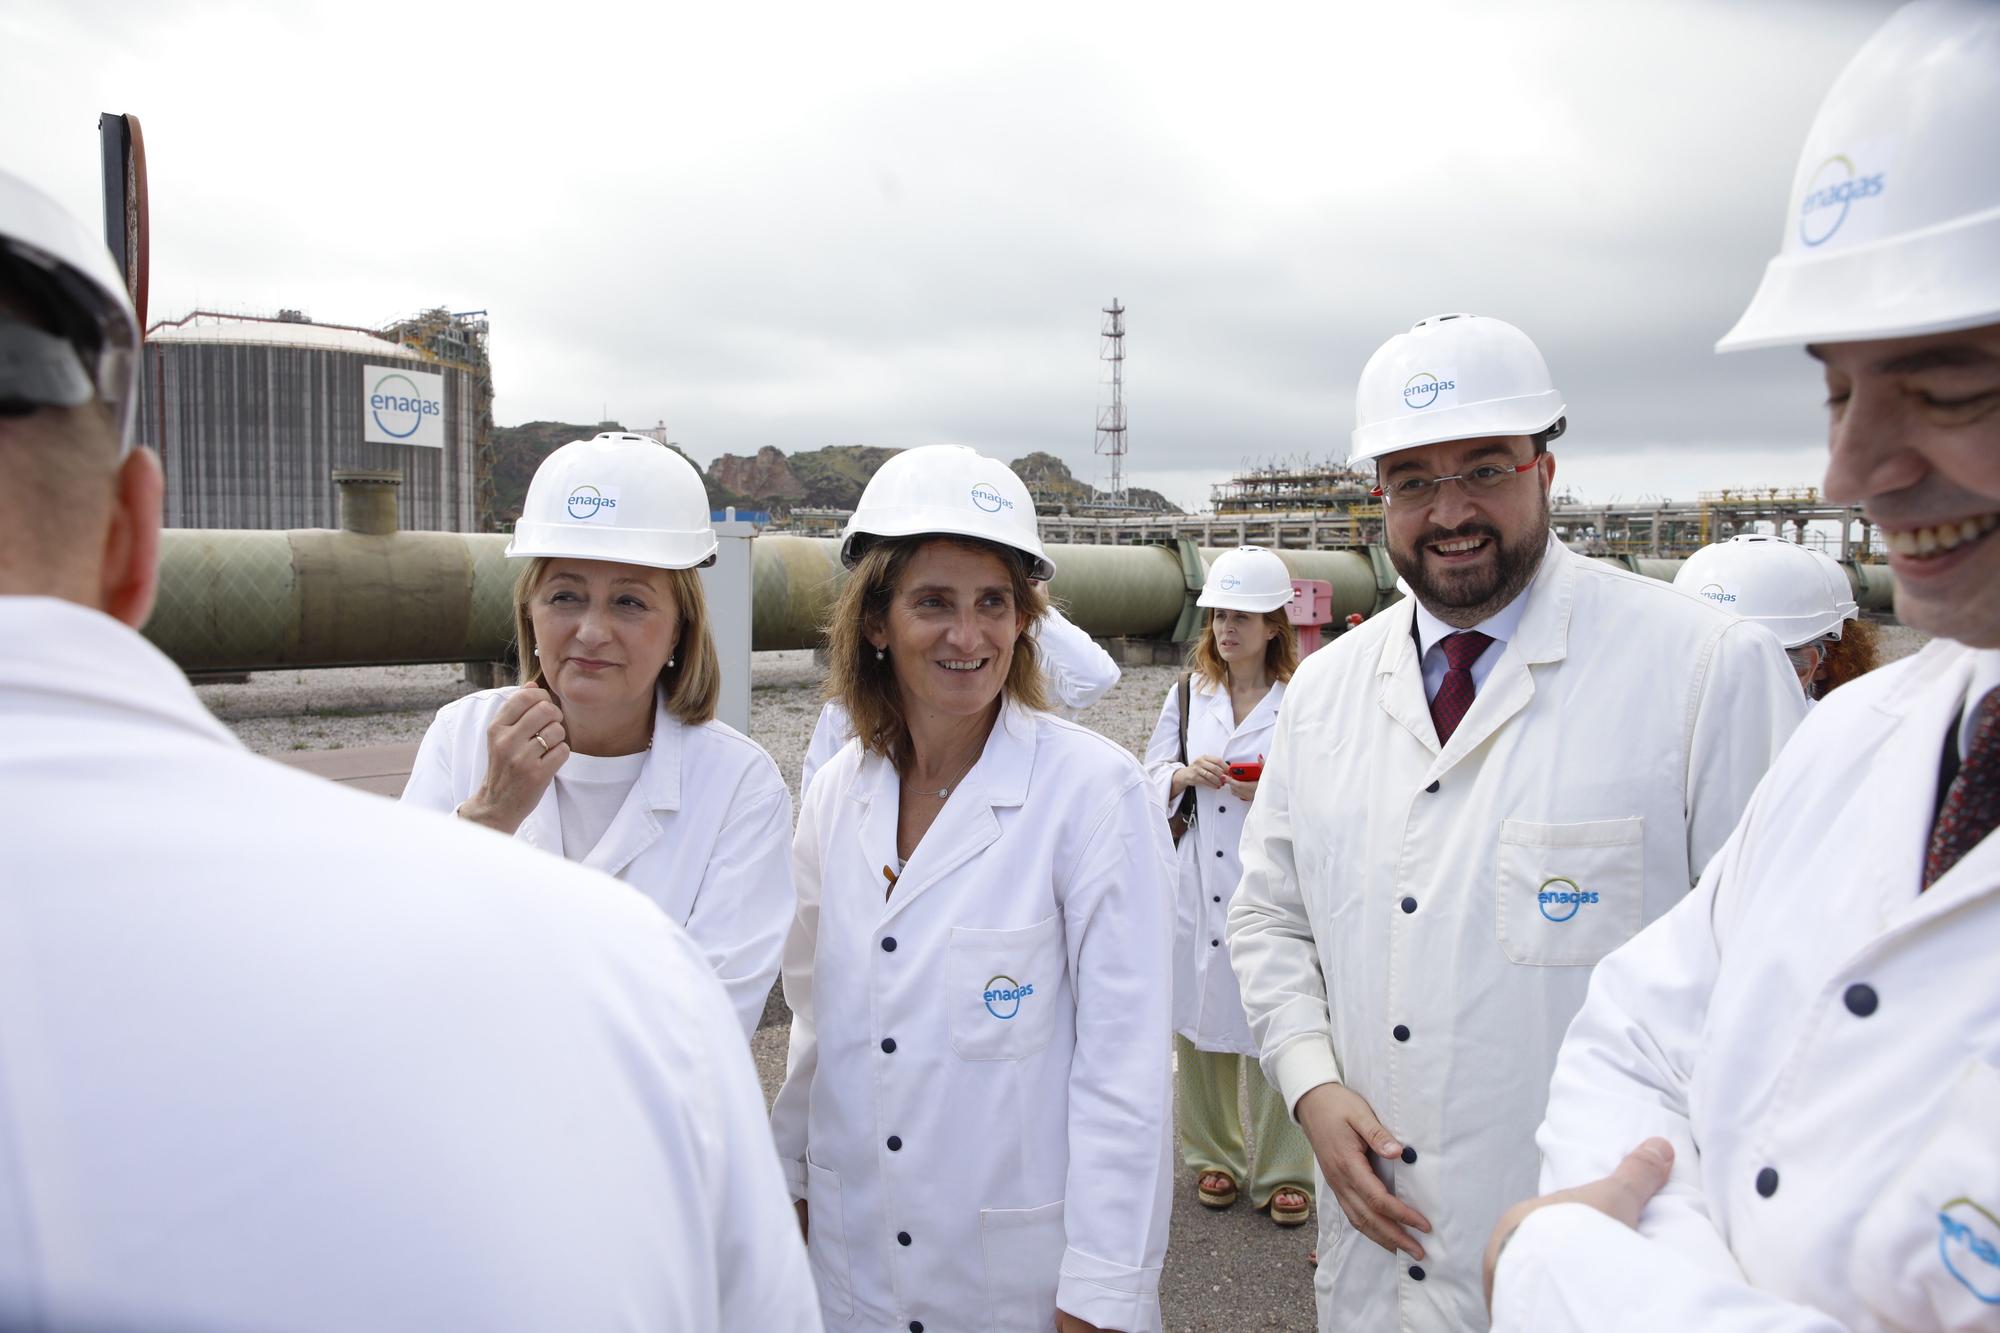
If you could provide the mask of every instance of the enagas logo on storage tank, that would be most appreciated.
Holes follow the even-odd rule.
[[[1799,234],[1801,242],[1808,247],[1820,246],[1842,230],[1856,204],[1880,195],[1884,188],[1884,171],[1865,175],[1857,170],[1854,160],[1845,154],[1835,154],[1820,165],[1809,179],[1806,191],[1800,203]]]
[[[1582,906],[1599,902],[1599,894],[1594,891],[1584,891],[1572,880],[1562,877],[1554,877],[1543,882],[1538,892],[1538,906],[1542,915],[1551,922],[1562,923],[1574,918]]]
[[[1961,1196],[1946,1203],[1939,1210],[1939,1254],[1948,1272],[1980,1301],[1988,1306],[2000,1306],[2000,1219],[1968,1197]]]
[[[1021,983],[1007,975],[996,975],[988,980],[983,990],[983,1001],[988,1012],[997,1019],[1010,1020],[1018,1015],[1023,1000],[1033,995],[1034,988],[1032,983]]]
[[[1401,392],[1405,406],[1414,410],[1423,410],[1444,402],[1448,405],[1455,401],[1456,392],[1455,372],[1437,373],[1426,371],[1418,371],[1407,380]]]
[[[389,367],[369,366],[364,368],[364,438],[365,442],[440,448],[444,446],[443,376]]]
[[[566,510],[573,519],[584,521],[596,518],[600,513],[615,510],[617,503],[616,492],[601,490],[596,486],[585,484],[574,488],[567,498],[565,504]]]
[[[1004,509],[1012,509],[1015,505],[1003,495],[996,487],[982,483],[971,487],[970,496],[973,503],[984,512],[997,514]]]

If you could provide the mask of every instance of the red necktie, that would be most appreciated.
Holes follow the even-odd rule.
[[[1470,667],[1494,640],[1491,636],[1475,631],[1460,631],[1446,636],[1440,641],[1449,667],[1435,696],[1430,703],[1430,709],[1440,746],[1446,744],[1475,699],[1475,689]]]
[[[1924,871],[1923,888],[1929,888],[2000,824],[2000,688],[1990,689],[1973,710],[1971,743],[1943,801],[1933,829]]]

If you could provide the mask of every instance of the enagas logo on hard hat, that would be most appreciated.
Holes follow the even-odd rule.
[[[1543,882],[1538,891],[1538,906],[1542,915],[1551,922],[1562,923],[1572,919],[1583,905],[1593,904],[1599,902],[1599,894],[1594,891],[1584,891],[1572,880],[1562,877],[1554,877]]]
[[[1939,1210],[1939,1255],[1948,1272],[1985,1305],[2000,1305],[2000,1219],[1970,1198],[1962,1196],[1943,1204]]]
[[[1699,596],[1721,607],[1731,606],[1737,602],[1738,598],[1736,594],[1727,590],[1718,583],[1710,583],[1699,589]]]
[[[1241,586],[1241,579],[1233,575],[1224,575],[1218,582],[1218,587],[1225,591],[1232,591]]]
[[[426,397],[411,376],[398,373],[381,375],[370,390],[368,405],[377,429],[398,440],[407,439],[416,434],[428,416],[439,416],[442,412],[441,400]]]
[[[615,509],[617,502],[614,495],[607,495],[595,487],[586,484],[577,486],[566,499],[566,509],[571,517],[578,520],[590,520],[603,511]]]
[[[1426,371],[1420,371],[1410,377],[1403,390],[1403,398],[1406,406],[1415,409],[1427,408],[1435,403],[1441,393],[1455,389],[1455,380],[1445,379]]]
[[[1838,232],[1847,219],[1853,203],[1882,194],[1884,174],[1859,175],[1851,159],[1842,153],[1830,157],[1814,172],[1800,206],[1799,236],[1805,246],[1819,246]]]
[[[1020,983],[1007,975],[994,975],[983,988],[983,1002],[989,1014],[998,1019],[1011,1020],[1019,1014],[1022,1000],[1032,995],[1034,990],[1033,983]]]
[[[974,504],[984,512],[997,513],[1014,507],[1013,502],[1009,500],[994,487],[982,483],[974,486],[969,493]]]

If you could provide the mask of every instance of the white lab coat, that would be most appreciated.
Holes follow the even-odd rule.
[[[1661,583],[1574,555],[1550,538],[1518,626],[1449,743],[1440,753],[1413,640],[1414,601],[1406,598],[1307,659],[1293,679],[1241,843],[1244,873],[1229,919],[1231,955],[1267,1076],[1292,1105],[1315,1085],[1344,1080],[1414,1155],[1380,1167],[1387,1182],[1433,1223],[1422,1264],[1391,1255],[1353,1229],[1322,1187],[1318,1289],[1322,1328],[1441,1330],[1483,1325],[1482,1251],[1503,1207],[1535,1192],[1534,1138],[1561,1034],[1582,1002],[1591,965],[1683,898],[1803,712],[1804,696],[1771,634]]]
[[[1051,697],[1052,713],[1074,722],[1082,711],[1110,692],[1120,678],[1120,668],[1108,653],[1086,632],[1070,622],[1051,604],[1034,631]],[[802,765],[800,791],[802,798],[816,772],[853,736],[852,724],[840,703],[830,701],[823,706],[812,733]]]
[[[1633,1232],[1585,1208],[1542,1209],[1520,1228],[1505,1253],[1496,1284],[1496,1327],[1517,1330],[1599,1329],[1779,1331],[2000,1329],[2000,836],[1988,836],[1927,891],[1918,893],[1938,792],[1941,751],[1982,657],[1990,680],[1996,655],[1937,640],[1921,653],[1840,688],[1802,726],[1693,896],[1602,964],[1562,1049],[1540,1138],[1549,1190],[1601,1176],[1644,1137],[1662,1134],[1678,1148],[1673,1178]]]
[[[1249,805],[1226,789],[1197,789],[1197,818],[1178,847],[1177,912],[1174,964],[1175,1030],[1201,1050],[1257,1055],[1225,944],[1227,912],[1242,872],[1238,844]],[[1209,753],[1231,762],[1260,760],[1268,751],[1285,685],[1277,682],[1238,725],[1227,688],[1210,685],[1197,675],[1190,682],[1189,759]],[[1179,766],[1179,681],[1169,689],[1144,759],[1163,818],[1172,814],[1181,799],[1172,795],[1171,779]]]
[[[829,1329],[1045,1330],[1059,1306],[1107,1329],[1159,1329],[1158,1285],[1170,1212],[1170,842],[1142,771],[1122,748],[1071,723],[1006,705],[978,762],[945,804],[886,899],[884,871],[896,858],[900,782],[891,764],[850,741],[805,795],[794,855],[800,915],[785,948],[785,993],[794,1015],[787,1075],[772,1115],[793,1195],[809,1201],[811,1259]]]
[[[691,727],[669,714],[662,699],[656,706],[652,744],[639,777],[607,831],[580,864],[616,876],[649,898],[696,941],[730,994],[745,1038],[754,1034],[778,971],[784,937],[795,909],[790,873],[791,802],[776,765],[759,745],[717,720]],[[450,813],[479,788],[488,767],[487,728],[513,687],[471,694],[440,709],[421,746],[402,800]],[[564,854],[557,794],[553,782],[514,835],[525,844]]]
[[[0,596],[0,1022],[0,1327],[346,1332],[818,1329],[814,1295],[768,1136],[755,1074],[722,992],[681,930],[603,876],[537,856],[491,832],[363,795],[254,757],[206,713],[178,669],[137,635],[101,614],[51,599]]]

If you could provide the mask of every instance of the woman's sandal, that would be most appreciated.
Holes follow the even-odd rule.
[[[1226,1171],[1206,1171],[1199,1174],[1197,1181],[1197,1192],[1199,1201],[1203,1206],[1217,1210],[1227,1209],[1235,1203],[1239,1193],[1237,1184]],[[1220,1182],[1219,1186],[1210,1182]]]
[[[1310,1200],[1303,1190],[1288,1186],[1275,1190],[1266,1206],[1273,1222],[1282,1227],[1296,1227],[1304,1224],[1310,1218]]]

